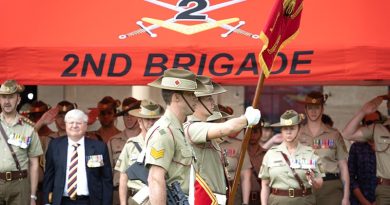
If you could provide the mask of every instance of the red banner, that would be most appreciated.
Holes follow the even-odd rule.
[[[14,1],[0,0],[0,81],[11,78],[17,79],[24,84],[55,85],[143,85],[153,80],[166,69],[174,67],[182,67],[187,68],[198,74],[209,75],[218,82],[231,85],[255,85],[260,71],[257,54],[262,46],[258,38],[274,1],[270,0],[259,1],[251,0],[148,0],[78,1],[74,0],[37,2],[31,1]],[[390,80],[389,66],[390,42],[387,33],[389,2],[384,0],[371,2],[347,0],[343,1],[330,0],[328,1],[305,1],[305,12],[301,24],[301,31],[299,37],[277,55],[270,75],[265,84],[388,84]]]
[[[198,173],[196,174],[195,185],[194,183],[195,188],[194,205],[218,205],[218,204],[217,200],[209,186],[207,184],[199,174]]]
[[[259,53],[260,64],[262,71],[267,78],[269,77],[271,72],[271,68],[275,58],[279,51],[281,49],[288,43],[295,38],[298,33],[303,5],[303,0],[276,0],[274,6],[263,30],[260,35],[261,40],[264,42],[263,48],[260,54]]]

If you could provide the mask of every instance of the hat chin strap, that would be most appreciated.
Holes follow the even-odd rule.
[[[213,114],[205,105],[202,101],[200,97],[199,96],[198,100],[207,111],[211,116]]]
[[[195,111],[194,110],[188,102],[184,96],[182,92],[180,92],[180,94],[187,105],[191,110],[193,114]]]
[[[145,124],[143,119],[139,120],[141,121],[142,126],[146,133],[148,130]],[[141,127],[141,129],[142,129],[142,128]]]

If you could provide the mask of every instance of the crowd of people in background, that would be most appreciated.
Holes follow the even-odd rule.
[[[390,122],[377,108],[389,96],[379,96],[366,103],[349,122],[342,131],[335,130],[331,117],[325,114],[326,95],[319,92],[308,93],[304,101],[305,113],[301,114],[292,109],[285,111],[277,122],[272,122],[256,108],[248,107],[242,116],[235,117],[232,107],[215,103],[213,97],[227,91],[207,76],[197,76],[189,71],[180,69],[170,69],[148,86],[161,89],[165,107],[148,99],[136,99],[127,95],[122,102],[106,95],[88,112],[80,111],[76,103],[63,100],[53,107],[40,100],[24,105],[17,111],[23,86],[11,79],[0,86],[0,102],[2,111],[0,115],[0,148],[5,153],[0,166],[0,205],[17,204],[91,204],[95,205],[158,204],[169,204],[170,187],[177,181],[185,197],[199,204],[226,204],[236,171],[240,171],[241,178],[234,204],[339,204],[345,205],[372,204],[380,205],[390,204]],[[241,171],[237,170],[242,141],[242,134],[248,126],[252,131]],[[95,131],[86,131],[97,119],[101,126]],[[124,130],[117,129],[116,120],[123,119]],[[349,150],[345,143],[346,139],[353,142]],[[49,125],[53,123],[56,129],[52,130]]]

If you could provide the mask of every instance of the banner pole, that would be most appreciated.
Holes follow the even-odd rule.
[[[252,127],[247,127],[246,131],[245,132],[245,136],[242,142],[241,149],[241,150],[238,163],[234,177],[234,179],[231,191],[230,190],[228,201],[228,205],[234,205],[234,202],[235,196],[240,180],[241,169],[242,167],[246,151],[248,146],[252,131]],[[263,72],[261,72],[256,88],[255,94],[252,103],[252,107],[257,108],[260,100],[260,97],[262,93],[265,76]]]

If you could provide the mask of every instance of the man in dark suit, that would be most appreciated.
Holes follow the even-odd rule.
[[[83,111],[75,109],[68,112],[65,116],[66,130],[67,136],[62,137],[52,140],[49,145],[46,155],[46,162],[43,186],[44,200],[44,204],[63,205],[81,204],[86,205],[112,205],[113,184],[112,179],[112,170],[107,147],[105,143],[85,137],[85,133],[87,129],[88,116]]]

